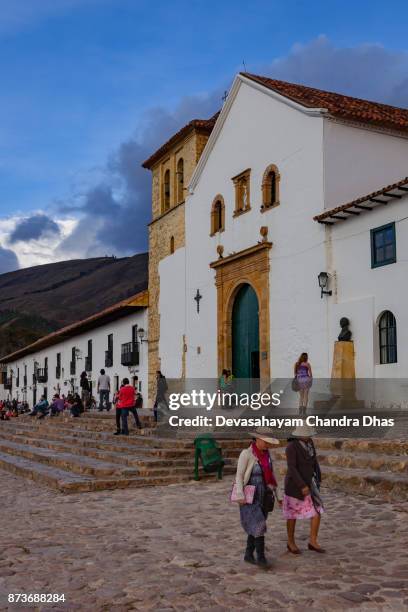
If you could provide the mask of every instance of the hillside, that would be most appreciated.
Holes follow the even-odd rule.
[[[143,253],[131,257],[121,258],[106,257],[67,261],[31,267],[0,275],[0,355],[4,356],[50,332],[91,315],[127,297],[147,288],[148,269],[148,253]]]

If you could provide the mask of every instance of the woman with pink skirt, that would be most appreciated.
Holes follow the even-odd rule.
[[[319,545],[317,540],[321,515],[323,511],[323,503],[319,492],[321,478],[321,474],[312,437],[316,435],[316,431],[305,424],[296,428],[289,439],[286,449],[287,467],[287,473],[285,479],[285,492],[283,502],[283,514],[287,522],[287,533],[288,539],[287,548],[290,553],[297,554],[302,553],[295,543],[295,536],[296,520],[301,519],[311,519],[309,544],[308,549],[322,554],[326,551]]]

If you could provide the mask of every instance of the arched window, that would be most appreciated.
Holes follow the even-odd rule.
[[[397,334],[396,319],[391,311],[384,311],[380,317],[379,322],[379,343],[380,363],[384,364],[397,363]]]
[[[280,176],[277,166],[273,165],[268,166],[264,173],[263,177],[262,186],[262,203],[261,210],[263,211],[269,208],[279,205],[279,188]]]
[[[170,207],[170,170],[166,170],[164,175],[163,188],[163,212],[167,211]]]
[[[214,198],[211,211],[211,235],[215,235],[213,234],[224,231],[225,227],[225,209],[224,200],[221,195],[218,195]]]
[[[170,241],[170,254],[173,254],[175,250],[175,243],[174,236],[171,236]]]
[[[184,162],[183,158],[178,159],[177,168],[177,173],[176,171],[177,179],[177,203],[183,202],[184,198]]]

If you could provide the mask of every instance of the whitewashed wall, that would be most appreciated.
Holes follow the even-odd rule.
[[[167,378],[180,378],[182,374],[183,335],[185,331],[185,285],[186,253],[185,248],[179,248],[171,255],[162,260],[159,265],[160,285],[159,310],[160,314],[160,339],[159,352],[161,360],[161,370]]]
[[[384,132],[378,132],[371,129],[361,129],[326,120],[324,127],[324,159],[325,181],[325,207],[331,208],[365,195],[402,179],[408,175],[408,139],[389,135]],[[320,212],[316,207],[316,215]]]
[[[147,402],[147,343],[141,343],[140,348],[140,363],[134,374],[130,375],[128,367],[121,365],[121,344],[132,341],[132,325],[144,328],[147,336],[148,329],[147,308],[140,311],[76,336],[35,353],[27,355],[23,358],[11,363],[7,364],[8,374],[13,370],[13,389],[11,394],[0,384],[0,392],[2,400],[8,397],[23,398],[23,386],[24,364],[27,365],[28,382],[27,399],[31,406],[33,399],[32,385],[35,360],[41,369],[44,365],[44,359],[48,356],[48,382],[44,384],[37,383],[37,400],[47,387],[48,399],[59,389],[60,393],[67,394],[71,387],[70,379],[74,378],[74,387],[78,391],[80,374],[85,368],[85,359],[88,349],[88,339],[93,341],[93,366],[91,380],[93,384],[93,393],[96,397],[96,382],[99,375],[100,369],[104,368],[111,379],[111,389],[114,388],[115,376],[119,376],[119,382],[125,377],[139,376],[139,388]],[[113,367],[105,367],[105,352],[108,347],[108,336],[113,333]],[[70,373],[71,352],[74,346],[81,351],[82,358],[76,361],[76,375],[72,377]],[[56,378],[57,353],[61,352],[61,361],[62,371],[60,380]],[[16,380],[17,368],[20,368],[20,385],[16,388]]]
[[[350,317],[356,353],[356,377],[394,378],[408,376],[408,292],[407,288],[408,268],[408,199],[406,195],[402,200],[394,202],[335,225],[330,229],[338,290],[336,299],[329,298],[333,335],[334,339],[339,330],[338,319],[342,316]],[[395,221],[397,263],[371,269],[371,251],[370,230]],[[379,364],[378,345],[378,319],[384,310],[392,310],[397,322],[398,364]]]
[[[216,247],[222,243],[225,256],[257,244],[260,226],[267,225],[273,246],[270,252],[270,321],[271,377],[291,376],[294,361],[301,351],[308,351],[316,377],[330,377],[334,342],[338,338],[340,316],[348,316],[351,320],[355,344],[357,377],[407,376],[408,368],[406,269],[408,258],[407,221],[403,221],[407,209],[404,201],[366,214],[328,230],[313,221],[313,216],[326,208],[343,203],[407,176],[408,140],[307,115],[246,84],[242,84],[193,193],[187,199],[186,212],[185,283],[182,277],[181,253],[170,256],[161,263],[161,336],[160,351],[164,368],[176,375],[180,370],[179,361],[174,361],[173,346],[179,347],[181,334],[187,335],[187,377],[213,377],[217,375],[217,319],[215,275],[208,265],[217,258]],[[397,264],[371,270],[370,229],[397,220]],[[389,309],[396,315],[398,327],[398,365],[378,365],[378,317],[384,309]],[[280,172],[280,206],[262,214],[260,210],[262,177],[265,169],[271,163],[277,164]],[[234,219],[234,185],[230,178],[251,167],[251,211]],[[210,214],[212,201],[218,193],[224,195],[226,227],[224,232],[210,238]],[[336,274],[336,295],[321,299],[316,276],[321,270]],[[194,298],[198,288],[203,297],[198,315]]]
[[[317,275],[325,265],[324,247],[319,229],[311,220],[315,210],[323,209],[323,169],[322,154],[323,120],[318,117],[310,117],[258,91],[250,86],[242,84],[194,192],[186,201],[186,287],[185,291],[187,352],[187,376],[192,377],[217,377],[217,315],[214,271],[208,265],[217,258],[216,247],[221,243],[224,247],[224,255],[244,249],[257,243],[261,238],[259,232],[261,226],[267,225],[273,246],[270,253],[271,267],[270,279],[271,295],[270,311],[271,327],[271,373],[273,377],[285,376],[292,371],[293,363],[301,351],[308,350],[318,375],[327,375],[329,365],[327,347],[328,326],[326,312],[327,304],[321,300],[317,284]],[[280,206],[262,214],[260,210],[262,177],[267,166],[272,163],[276,164],[281,174]],[[234,219],[234,186],[231,178],[247,168],[251,168],[251,211]],[[226,227],[224,232],[210,238],[210,214],[212,201],[218,193],[224,195]],[[173,323],[161,300],[161,335]],[[173,294],[172,310],[181,308],[184,297],[182,291]],[[199,315],[194,298],[198,288],[202,296]],[[166,277],[172,276],[171,256],[166,259]]]

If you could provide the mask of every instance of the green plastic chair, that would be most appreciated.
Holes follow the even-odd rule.
[[[212,473],[217,472],[217,478],[222,480],[223,468],[225,463],[222,457],[222,450],[221,448],[211,434],[202,434],[196,437],[194,441],[195,450],[194,479],[198,481],[199,479],[199,460],[201,460],[202,466],[205,473]]]

